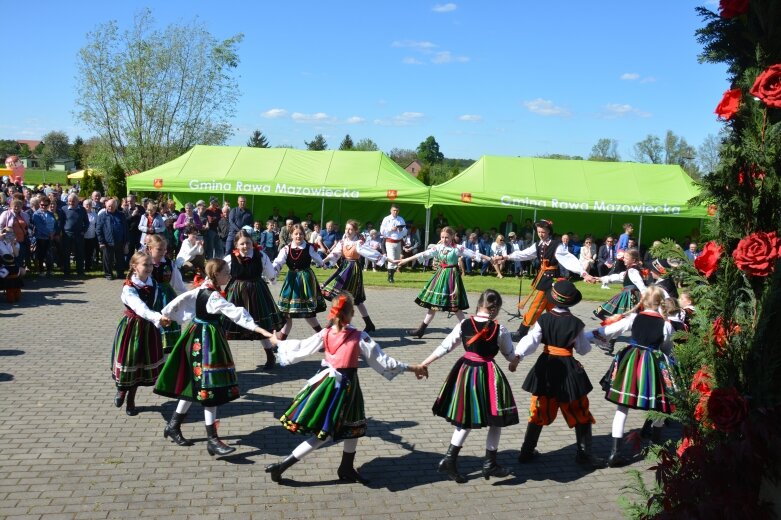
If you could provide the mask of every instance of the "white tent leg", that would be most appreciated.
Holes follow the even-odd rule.
[[[324,209],[324,198],[322,198],[321,201],[321,207],[320,226],[321,230],[323,229]]]
[[[639,223],[639,229],[638,233],[637,248],[639,252],[642,238],[643,216],[642,213],[640,216]]]
[[[425,236],[422,241],[421,247],[423,251],[427,250],[430,233],[430,224],[431,208],[426,208]]]

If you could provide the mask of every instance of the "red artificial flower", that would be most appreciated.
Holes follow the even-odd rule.
[[[764,277],[773,273],[777,261],[781,255],[781,240],[777,236],[775,231],[767,233],[760,231],[751,234],[740,241],[732,254],[738,268],[749,275]]]
[[[732,119],[739,109],[741,97],[741,89],[735,89],[727,90],[724,94],[722,99],[715,109],[715,113],[723,120],[728,120]]]
[[[695,268],[706,278],[708,278],[716,272],[723,249],[720,245],[713,241],[709,241],[703,248],[701,253],[694,261]]]
[[[758,76],[750,90],[750,93],[764,102],[767,106],[775,108],[781,108],[781,64],[776,64],[769,67]]]
[[[731,19],[746,13],[749,8],[749,0],[720,0],[719,10],[720,12],[720,16],[724,19]]]
[[[734,431],[745,419],[748,413],[748,404],[746,400],[733,386],[727,389],[714,389],[708,399],[707,409],[709,418],[715,428],[721,431],[728,432]]]
[[[696,406],[694,412],[694,418],[699,422],[704,423],[707,413],[707,404],[710,393],[707,395],[703,395]]]
[[[712,330],[712,334],[715,342],[718,348],[717,353],[721,355],[725,353],[726,348],[729,338],[741,332],[741,327],[731,322],[728,327],[725,326],[723,317],[719,316],[713,323]]]
[[[751,179],[760,181],[764,180],[765,176],[765,172],[758,169],[755,164],[750,167]],[[738,182],[740,186],[744,185],[746,178],[745,172],[741,169],[738,173]],[[753,188],[753,181],[752,186]]]
[[[691,438],[689,437],[683,437],[681,444],[678,447],[676,451],[678,457],[682,457],[686,450],[694,444]]]
[[[712,379],[707,367],[703,366],[693,377],[690,389],[692,392],[696,391],[703,395],[710,395],[712,389],[711,388]]]

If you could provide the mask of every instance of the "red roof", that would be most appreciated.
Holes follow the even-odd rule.
[[[17,143],[22,144],[26,144],[32,152],[42,141],[40,140],[16,140]]]

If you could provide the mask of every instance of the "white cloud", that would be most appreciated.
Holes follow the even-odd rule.
[[[357,116],[354,116],[347,118],[345,122],[348,124],[357,124],[364,123],[365,119],[361,117]]]
[[[458,117],[459,121],[474,122],[479,122],[483,120],[482,116],[479,115],[465,114]]]
[[[430,51],[438,46],[431,42],[427,41],[405,40],[400,40],[392,42],[392,47],[403,48],[412,48],[421,51]]]
[[[274,108],[262,113],[262,117],[272,119],[286,117],[288,113],[287,110],[279,108]]]
[[[412,57],[407,57],[403,58],[402,63],[406,64],[415,65],[422,65],[424,62],[421,61],[416,58]]]
[[[453,56],[450,51],[444,51],[435,53],[431,59],[431,62],[435,64],[441,64],[453,62],[465,62],[469,61],[469,58],[464,56]]]
[[[604,111],[601,115],[604,118],[618,118],[630,116],[643,117],[650,117],[651,113],[640,110],[628,104],[614,103],[609,103],[603,107]]]
[[[457,5],[453,3],[447,3],[445,4],[436,4],[432,9],[432,11],[440,13],[451,12],[457,9]]]
[[[294,112],[290,118],[297,122],[335,122],[336,118],[327,114],[323,112],[320,112],[312,114],[306,114],[298,112]]]
[[[374,119],[374,124],[381,126],[409,126],[418,122],[426,116],[422,113],[418,112],[404,112],[390,119]]]
[[[640,75],[637,73],[625,73],[620,76],[621,81],[622,80],[627,80],[631,81],[636,80],[640,78]]]
[[[524,106],[530,111],[539,115],[546,116],[557,116],[566,117],[572,114],[566,109],[556,105],[551,100],[547,100],[540,98],[523,102]]]
[[[392,47],[410,49],[420,55],[419,57],[409,56],[402,59],[403,64],[418,65],[424,64],[427,61],[434,64],[459,63],[470,62],[470,58],[466,56],[455,56],[451,51],[445,50],[438,50],[438,45],[429,41],[407,40],[397,40],[391,43]]]

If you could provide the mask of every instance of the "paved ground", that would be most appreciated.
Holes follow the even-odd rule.
[[[514,471],[507,479],[485,481],[478,475],[484,449],[485,431],[475,430],[462,451],[461,470],[469,473],[469,483],[458,485],[436,473],[436,465],[449,444],[452,427],[429,412],[439,386],[458,355],[453,353],[431,366],[431,379],[420,382],[408,373],[389,383],[368,368],[362,369],[361,378],[370,423],[368,436],[360,440],[356,464],[372,484],[339,484],[335,474],[342,448],[327,446],[291,468],[281,486],[269,481],[264,466],[279,459],[305,438],[285,431],[275,419],[319,364],[318,358],[266,374],[258,368],[265,360],[258,344],[236,341],[233,345],[243,397],[219,409],[222,438],[239,448],[231,459],[215,460],[206,453],[202,415],[195,405],[182,429],[196,446],[179,448],[161,437],[165,419],[171,415],[174,403],[141,388],[137,400],[142,413],[132,418],[112,406],[114,388],[109,371],[110,344],[121,309],[119,280],[31,281],[20,305],[0,304],[0,404],[2,451],[0,462],[0,518],[50,519],[109,518],[265,518],[393,518],[447,517],[621,519],[618,499],[627,480],[626,469],[606,469],[587,473],[574,465],[574,433],[560,419],[542,432],[539,462],[521,466],[515,462],[525,429],[522,425],[504,429],[499,460]],[[415,290],[368,289],[368,307],[379,329],[374,335],[390,355],[409,362],[421,362],[456,323],[440,313],[422,341],[402,337],[402,330],[419,323],[424,311],[413,304]],[[609,432],[614,408],[596,391],[591,394],[595,424],[595,451],[605,456],[609,449]],[[610,359],[597,350],[582,359],[595,387]],[[522,380],[532,363],[526,360],[511,378],[519,408],[527,409],[530,396],[521,390]],[[310,330],[301,322],[294,327],[292,337],[308,336]],[[632,412],[627,427],[639,428],[644,415]],[[593,304],[583,302],[574,310],[583,317],[589,316]],[[650,464],[639,460],[631,468],[645,470]],[[586,317],[587,327],[596,322]]]

